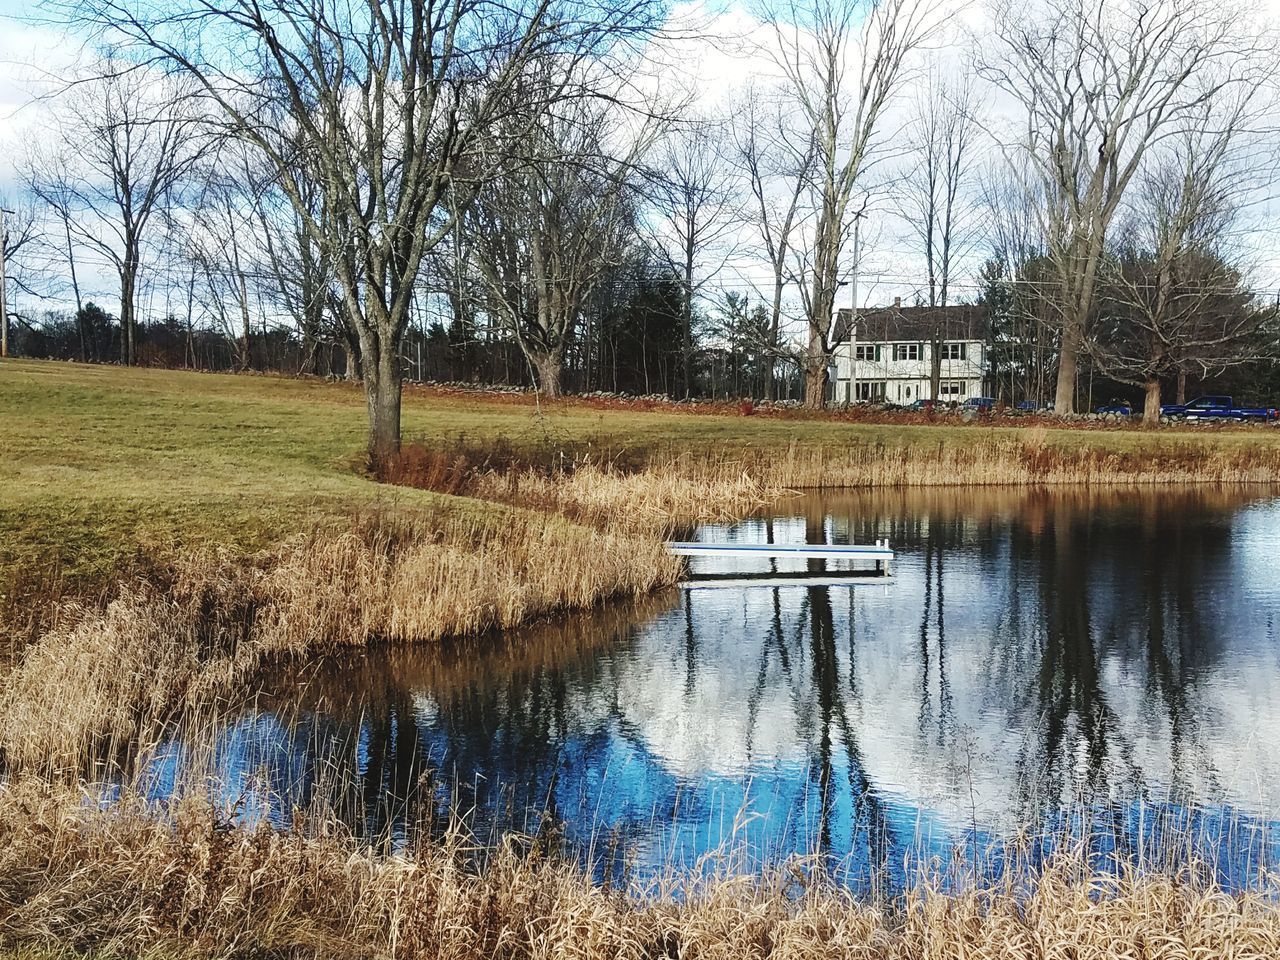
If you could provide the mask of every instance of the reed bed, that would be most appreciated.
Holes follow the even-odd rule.
[[[159,812],[130,793],[106,809],[43,781],[19,781],[0,791],[0,943],[4,948],[212,958],[290,957],[544,960],[548,958],[855,958],[859,960],[1087,960],[1275,957],[1280,950],[1280,916],[1265,889],[1230,896],[1194,868],[1178,875],[1101,872],[1077,849],[1039,867],[1025,867],[990,885],[950,890],[925,874],[909,894],[892,900],[862,901],[833,883],[813,862],[793,861],[753,876],[736,872],[732,857],[703,871],[670,874],[629,890],[593,884],[583,870],[532,840],[510,839],[480,867],[473,866],[464,833],[391,855],[360,842],[322,816],[299,816],[288,830],[256,828],[229,823],[226,813],[192,797]]]
[[[589,608],[609,599],[641,596],[675,582],[683,567],[662,545],[683,524],[739,516],[780,495],[729,465],[703,466],[696,476],[675,470],[626,471],[585,462],[567,469],[488,459],[475,463],[457,452],[406,457],[410,479],[507,504],[479,509],[446,508],[355,516],[346,530],[326,526],[256,559],[204,551],[181,557],[162,583],[134,580],[106,605],[65,604],[52,625],[20,656],[0,688],[0,747],[11,766],[64,772],[110,745],[144,738],[178,710],[246,690],[265,665],[310,658],[376,642],[425,643],[504,630],[565,611]]]
[[[776,448],[748,446],[732,451],[711,447],[700,453],[683,452],[657,457],[649,469],[672,469],[692,481],[736,471],[768,489],[835,489],[979,486],[1006,487],[1064,486],[1089,487],[1273,484],[1280,480],[1280,454],[1269,444],[1227,446],[1198,442],[1157,442],[1137,435],[1129,445],[1095,445],[1083,441],[1070,444],[1055,440],[1042,428],[1031,428],[1014,435],[1003,434],[962,442],[948,436],[931,443],[852,442],[847,445],[794,443]]]
[[[556,512],[603,529],[637,531],[665,537],[683,525],[736,520],[751,509],[777,500],[785,491],[756,479],[730,461],[707,463],[692,476],[678,460],[631,472],[586,463],[568,471],[548,472],[535,469],[484,472],[475,478],[472,488],[475,496]]]
[[[500,436],[487,443],[455,441],[428,448],[420,444],[407,445],[402,460],[381,475],[387,482],[561,511],[590,522],[617,521],[616,505],[635,502],[642,512],[688,522],[723,520],[741,514],[743,505],[768,503],[787,490],[958,487],[1110,487],[1274,484],[1280,480],[1280,446],[1249,433],[1230,438],[1135,433],[1112,436],[1104,443],[1091,434],[1034,427],[1017,430],[939,430],[934,434],[889,434],[876,438],[851,433],[847,441],[798,439],[781,443],[707,441],[700,445],[662,443],[633,446],[601,440],[587,445],[548,441],[518,448]]]
[[[461,516],[430,523],[423,518],[366,517],[346,531],[319,531],[253,564],[211,552],[185,558],[162,588],[138,581],[104,607],[66,607],[55,625],[24,651],[0,692],[0,746],[9,765],[55,772],[73,769],[107,745],[145,738],[179,709],[246,691],[263,668],[272,663],[314,657],[379,641],[423,643],[505,629],[562,611],[590,607],[610,598],[641,596],[677,580],[681,567],[656,538],[605,532],[528,511],[503,510],[501,520]]]

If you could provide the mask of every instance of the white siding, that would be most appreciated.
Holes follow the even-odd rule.
[[[839,403],[854,398],[854,385],[861,383],[884,383],[885,399],[893,403],[907,404],[917,399],[930,399],[931,346],[928,342],[918,344],[918,360],[894,360],[894,342],[869,342],[858,344],[846,341],[838,345],[835,352],[836,369],[835,398]],[[959,393],[944,393],[939,399],[962,401],[971,397],[981,396],[985,371],[985,345],[980,341],[948,341],[947,344],[964,343],[966,356],[963,360],[944,359],[941,364],[941,382],[961,385]],[[879,348],[879,360],[865,359],[854,360],[857,345]]]

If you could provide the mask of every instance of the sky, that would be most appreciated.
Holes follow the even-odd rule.
[[[11,200],[17,193],[17,168],[27,144],[39,142],[49,128],[53,107],[44,97],[84,54],[79,40],[42,21],[38,8],[22,0],[0,0],[0,195]],[[777,72],[765,50],[772,34],[737,0],[710,8],[696,0],[673,8],[672,22],[681,27],[696,25],[690,37],[672,42],[664,52],[661,75],[649,80],[658,88],[691,90],[697,112],[709,117],[724,116],[748,83],[766,81]],[[924,291],[924,266],[919,243],[887,194],[879,194],[862,224],[857,288],[861,307],[889,304],[899,297],[908,304]],[[728,290],[762,294],[771,282],[770,268],[752,247],[749,229],[741,235],[740,250],[726,257],[712,257],[703,278],[704,309],[712,309]],[[988,0],[943,0],[956,8],[948,31],[938,39],[929,53],[943,71],[958,69],[965,55],[957,44],[963,35],[981,37]],[[1257,285],[1270,290],[1280,289],[1280,238],[1268,228],[1252,236]],[[959,299],[972,299],[978,292],[976,272],[984,251],[976,249],[952,289]],[[905,121],[904,105],[913,100],[913,89],[907,88],[885,118],[885,129],[893,136]],[[1280,0],[1260,0],[1263,20],[1280,16]],[[1276,219],[1270,197],[1256,212],[1258,222],[1265,224]],[[109,275],[87,280],[107,297],[114,286]],[[1002,103],[988,95],[995,126],[999,127]],[[851,273],[852,249],[844,256]]]

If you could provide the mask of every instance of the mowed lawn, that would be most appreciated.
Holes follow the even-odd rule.
[[[103,577],[136,555],[210,544],[248,550],[260,548],[316,523],[375,506],[409,508],[441,500],[440,496],[374,483],[361,473],[366,413],[358,386],[265,376],[239,376],[6,359],[0,369],[0,575],[53,563],[69,577]],[[466,396],[439,396],[410,391],[404,401],[405,440],[476,443],[502,437],[518,448],[550,445],[661,452],[715,446],[730,451],[748,446],[963,444],[1018,428],[858,425],[836,421],[597,409],[571,402],[550,406]],[[1230,445],[1280,443],[1280,431],[1238,431],[1188,436],[1188,431],[1054,431],[1048,431],[1045,441],[1065,448],[1101,444],[1117,449],[1194,442]]]

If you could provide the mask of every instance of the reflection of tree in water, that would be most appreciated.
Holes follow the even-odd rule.
[[[956,733],[953,698],[947,671],[944,562],[946,550],[944,541],[955,533],[942,523],[929,523],[924,539],[924,566],[925,586],[919,633],[921,668],[919,730],[922,739],[932,738],[937,747],[947,749],[954,744]]]
[[[303,793],[329,795],[356,812],[367,830],[441,819],[447,803],[485,812],[491,823],[535,828],[538,811],[571,820],[596,811],[609,757],[626,754],[642,769],[616,795],[632,791],[650,819],[610,810],[639,831],[700,815],[681,800],[683,770],[665,768],[635,697],[658,696],[657,711],[685,710],[695,722],[722,682],[742,700],[710,704],[731,721],[724,749],[743,749],[749,766],[785,731],[786,744],[809,759],[804,793],[779,793],[793,808],[777,817],[791,829],[803,803],[818,846],[875,866],[898,858],[911,836],[896,837],[885,794],[868,767],[864,697],[880,695],[873,669],[877,623],[865,614],[855,630],[859,601],[853,588],[779,587],[743,600],[740,626],[719,599],[688,593],[627,617],[571,619],[501,646],[474,644],[442,655],[393,654],[335,668],[300,698],[287,770]],[[912,496],[896,492],[798,504],[791,513],[811,541],[866,542],[885,537],[913,559],[908,576],[920,576],[920,608],[893,612],[904,631],[892,662],[911,683],[907,731],[918,744],[920,763],[949,764],[966,748],[962,714],[989,712],[1024,734],[1016,759],[1015,812],[1029,823],[1078,795],[1104,795],[1110,787],[1139,788],[1144,781],[1132,744],[1125,742],[1106,679],[1115,664],[1143,673],[1148,711],[1168,717],[1176,780],[1192,782],[1211,765],[1197,745],[1200,720],[1187,698],[1199,675],[1221,652],[1211,616],[1197,606],[1205,577],[1222,565],[1230,544],[1230,525],[1203,516],[1237,503],[1200,498],[1144,498],[1139,510],[1106,496],[1039,493]],[[774,524],[765,520],[743,534],[774,539]],[[629,658],[632,650],[659,664],[647,675]],[[714,748],[717,731],[697,730]]]
[[[1217,793],[1219,774],[1202,741],[1204,719],[1191,707],[1201,675],[1222,656],[1223,639],[1202,613],[1199,602],[1207,585],[1226,574],[1231,546],[1231,526],[1210,515],[1193,524],[1171,515],[1166,504],[1154,499],[1142,505],[1135,518],[1133,539],[1138,543],[1137,562],[1121,577],[1121,589],[1139,600],[1130,610],[1116,609],[1111,634],[1129,639],[1115,642],[1120,656],[1134,660],[1145,657],[1144,688],[1149,702],[1160,704],[1169,721],[1172,781],[1169,785],[1175,795],[1188,796],[1205,790]]]
[[[599,650],[627,645],[637,623],[644,623],[671,604],[671,594],[534,628],[511,640],[488,639],[434,649],[400,648],[327,663],[302,675],[286,672],[271,685],[279,692],[260,705],[280,717],[267,745],[241,740],[239,765],[267,775],[272,791],[288,805],[302,807],[319,800],[367,836],[400,835],[417,827],[445,827],[452,813],[471,814],[473,827],[493,829],[496,817],[518,829],[537,829],[542,813],[555,818],[560,766],[580,760],[562,754],[569,733],[586,734],[586,750],[609,734],[603,729],[589,730],[585,724],[618,715],[616,669]],[[603,705],[591,718],[583,716],[581,690],[592,690]]]
[[[1175,794],[1188,795],[1187,783],[1216,777],[1209,757],[1195,747],[1199,719],[1188,706],[1198,673],[1217,657],[1220,646],[1208,633],[1197,604],[1211,575],[1227,567],[1231,531],[1199,497],[1146,497],[1131,506],[1104,513],[1056,505],[1035,534],[1015,525],[1011,530],[1013,563],[1034,567],[1037,593],[1034,636],[1040,660],[1035,682],[1038,738],[1028,738],[1019,759],[1020,815],[1028,819],[1072,801],[1091,804],[1108,796],[1141,798],[1150,777],[1124,733],[1101,676],[1103,662],[1113,656],[1120,673],[1140,672],[1144,679],[1143,723],[1167,720]]]
[[[1139,792],[1145,780],[1133,747],[1120,727],[1103,675],[1108,656],[1119,656],[1120,671],[1140,669],[1148,696],[1144,711],[1167,719],[1176,790],[1182,784],[1213,779],[1212,762],[1196,744],[1201,719],[1187,703],[1197,677],[1218,655],[1218,638],[1206,636],[1206,617],[1196,604],[1214,573],[1225,568],[1230,541],[1230,515],[1246,498],[1219,490],[1176,495],[1126,492],[1063,493],[1044,491],[954,494],[925,491],[862,494],[826,503],[849,540],[868,540],[889,535],[895,547],[920,557],[923,592],[917,634],[919,743],[943,758],[955,745],[954,701],[947,675],[947,559],[962,551],[967,583],[978,570],[989,580],[984,590],[990,654],[980,658],[986,687],[967,692],[1012,717],[1026,718],[1017,728],[1028,730],[1017,758],[1018,816],[1029,823],[1068,802]]]
[[[808,617],[812,691],[816,696],[817,729],[811,743],[817,750],[816,764],[810,763],[810,778],[816,778],[819,800],[819,850],[833,853],[833,820],[839,797],[834,779],[836,768],[835,756],[837,749],[842,749],[846,780],[842,788],[850,808],[849,841],[855,861],[865,862],[870,871],[877,872],[885,866],[890,856],[889,826],[883,805],[869,777],[857,734],[850,719],[850,704],[846,697],[837,649],[837,636],[830,587],[810,587],[804,602]],[[856,671],[853,642],[850,638],[850,676]],[[797,703],[797,710],[804,709],[803,703]]]
[[[1092,633],[1090,583],[1098,546],[1090,535],[1089,518],[1063,504],[1056,507],[1045,530],[1032,538],[1016,537],[1015,562],[1028,562],[1036,571],[1040,628],[1034,635],[1039,646],[1039,665],[1035,681],[1041,741],[1027,739],[1020,760],[1019,782],[1027,807],[1033,806],[1035,798],[1052,805],[1065,801],[1072,792],[1095,795],[1108,753],[1108,733],[1115,729],[1114,716],[1101,685],[1098,654]]]

